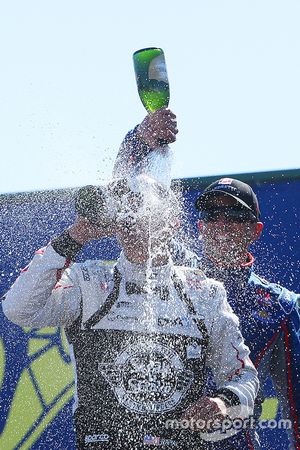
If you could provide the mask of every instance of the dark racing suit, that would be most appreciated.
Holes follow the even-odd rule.
[[[217,440],[227,436],[219,430],[213,433],[171,427],[171,421],[179,421],[186,408],[203,395],[205,367],[209,367],[214,374],[217,386],[216,394],[231,404],[233,408],[228,408],[229,417],[248,417],[252,412],[258,385],[256,372],[248,356],[248,352],[238,328],[238,322],[227,302],[225,291],[221,284],[209,279],[198,269],[175,267],[170,260],[167,265],[153,269],[152,274],[147,276],[146,267],[130,263],[122,254],[114,266],[98,260],[72,264],[57,281],[57,273],[66,264],[66,258],[59,255],[51,245],[39,250],[28,267],[23,272],[7,294],[2,304],[4,312],[9,319],[22,326],[42,327],[63,325],[66,330],[76,371],[76,383],[75,418],[78,448],[97,448],[120,450],[139,450],[158,446],[164,449],[192,450],[212,448],[202,440]]]
[[[291,420],[291,429],[287,430],[289,435],[290,449],[300,449],[300,330],[299,308],[300,295],[290,291],[277,284],[271,283],[254,273],[253,268],[254,257],[248,254],[248,262],[238,269],[220,269],[207,258],[200,258],[177,243],[173,241],[172,255],[175,263],[201,268],[206,275],[224,283],[227,293],[228,300],[233,310],[239,318],[241,330],[245,340],[251,351],[251,358],[258,371],[261,388],[269,375],[271,377],[282,411],[282,418]],[[256,414],[259,416],[259,408]]]

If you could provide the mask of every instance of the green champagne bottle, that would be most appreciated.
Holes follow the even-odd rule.
[[[164,54],[163,49],[152,47],[139,50],[133,53],[133,57],[134,67],[138,91],[141,100],[144,106],[149,113],[152,113],[161,108],[168,107],[170,95],[169,90],[169,85]]]

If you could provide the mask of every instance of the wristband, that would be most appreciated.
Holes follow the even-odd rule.
[[[237,394],[236,394],[232,391],[229,389],[223,388],[219,390],[216,393],[215,397],[218,397],[222,399],[220,400],[223,400],[227,408],[228,407],[240,406],[240,400]]]
[[[74,259],[76,255],[81,249],[83,245],[74,240],[69,234],[68,230],[65,230],[62,234],[54,238],[51,242],[51,244],[54,250],[60,255],[69,259],[74,260]]]

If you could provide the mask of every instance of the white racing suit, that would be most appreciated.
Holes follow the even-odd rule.
[[[166,449],[190,450],[212,448],[210,441],[226,438],[228,434],[215,423],[209,432],[203,431],[203,424],[189,424],[193,430],[180,420],[187,407],[204,395],[206,369],[210,367],[217,384],[217,394],[228,404],[227,433],[233,432],[228,425],[230,419],[238,418],[245,419],[251,415],[258,386],[257,373],[249,358],[249,350],[245,345],[238,327],[238,320],[227,303],[225,291],[221,283],[209,279],[198,269],[175,267],[170,260],[167,265],[151,269],[130,263],[122,253],[116,264],[109,264],[102,261],[87,261],[83,263],[75,263],[61,272],[66,263],[66,258],[57,254],[50,243],[46,248],[37,251],[31,263],[25,268],[8,293],[2,304],[5,315],[16,324],[29,327],[64,326],[69,340],[76,374],[75,418],[78,448],[96,448],[136,450],[157,446]]]

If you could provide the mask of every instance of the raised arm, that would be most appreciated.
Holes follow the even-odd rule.
[[[175,114],[168,109],[160,109],[154,113],[146,116],[143,121],[132,130],[127,133],[120,147],[113,170],[113,178],[123,177],[127,177],[142,170],[147,161],[148,157],[154,149],[158,149],[163,152],[167,152],[168,145],[176,140],[177,128],[177,123]]]
[[[77,264],[72,265],[72,261],[84,243],[92,239],[100,238],[113,231],[106,228],[105,230],[90,224],[86,219],[79,217],[74,224],[60,235],[52,240],[48,246],[37,251],[29,265],[21,271],[20,275],[6,295],[2,303],[3,311],[7,318],[18,325],[41,328],[47,326],[54,326],[69,325],[79,316],[81,292],[77,276]]]

